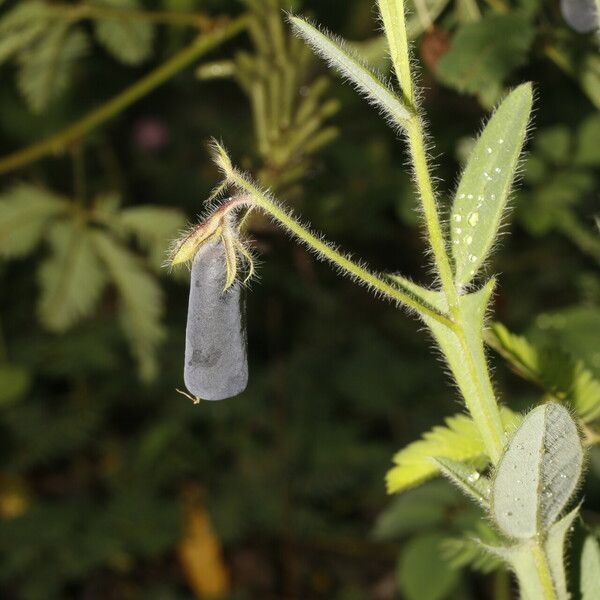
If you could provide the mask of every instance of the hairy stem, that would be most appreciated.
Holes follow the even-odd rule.
[[[543,593],[543,600],[558,600],[553,579],[544,547],[539,541],[531,545],[531,549],[537,573]]]
[[[110,100],[62,131],[40,142],[0,159],[0,174],[19,168],[50,154],[58,154],[65,151],[72,143],[77,141],[95,128],[116,115],[182,70],[194,61],[220,44],[241,32],[247,26],[247,18],[242,16],[209,33],[200,35],[195,41],[156,69]]]
[[[454,324],[450,318],[433,307],[423,302],[415,296],[390,283],[378,275],[363,267],[335,249],[331,245],[312,233],[284,209],[279,206],[243,175],[235,170],[227,173],[228,180],[248,194],[243,202],[249,206],[261,209],[268,214],[294,236],[313,250],[321,257],[340,269],[344,273],[357,280],[386,297],[392,300],[403,304],[434,319],[446,327],[453,328]]]

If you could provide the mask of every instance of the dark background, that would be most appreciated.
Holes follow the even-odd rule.
[[[394,452],[463,407],[426,333],[407,315],[340,277],[262,219],[249,224],[261,264],[246,297],[251,379],[243,395],[223,402],[194,404],[174,390],[181,387],[188,284],[185,278],[152,271],[164,294],[164,342],[157,346],[155,376],[142,380],[119,321],[119,290],[109,283],[94,307],[60,334],[39,319],[40,266],[51,250],[44,240],[26,256],[0,263],[0,389],[15,389],[0,396],[0,597],[13,600],[48,600],[53,598],[175,600],[210,597],[212,588],[236,599],[509,598],[507,577],[448,570],[434,552],[442,536],[456,534],[471,509],[443,483],[429,484],[416,502],[432,510],[390,535],[374,525],[393,500],[385,494],[384,478]],[[588,57],[598,52],[593,37],[569,30],[555,1],[476,2],[482,17],[516,15],[517,24],[491,36],[499,58],[483,68],[482,80],[463,84],[451,65],[439,66],[466,22],[459,2],[447,4],[435,27],[420,35],[413,46],[423,88],[422,105],[429,119],[442,207],[446,210],[468,143],[503,90],[522,81],[533,80],[536,92],[535,117],[522,184],[513,196],[510,230],[489,263],[489,273],[501,273],[494,316],[514,331],[558,342],[600,377],[599,240],[593,215],[598,214],[599,77]],[[119,192],[124,206],[151,205],[174,208],[193,221],[220,177],[206,150],[210,136],[223,140],[235,162],[257,174],[321,232],[379,270],[397,271],[429,284],[431,275],[403,144],[368,105],[334,76],[325,97],[341,103],[320,127],[336,126],[338,137],[307,157],[293,184],[280,184],[281,169],[269,174],[269,159],[258,152],[248,96],[235,80],[198,81],[191,66],[99,128],[61,156],[46,158],[1,176],[2,201],[10,200],[17,183],[31,182],[68,197],[74,196],[73,156],[85,157],[85,203],[106,192]],[[194,37],[189,28],[157,26],[151,55],[138,65],[123,64],[92,37],[90,23],[82,23],[91,40],[87,55],[74,65],[71,83],[38,114],[32,113],[15,85],[19,62],[6,60],[0,71],[0,150],[5,155],[58,131],[107,100],[185,46]],[[378,35],[371,0],[305,1],[296,7],[350,40],[368,40]],[[517,411],[539,400],[538,390],[516,378],[495,354],[490,356],[500,398]],[[237,2],[168,0],[142,3],[146,9],[193,11],[232,17],[245,9]],[[600,524],[599,456],[591,455],[583,510],[589,523]],[[244,33],[200,60],[206,62],[255,51]],[[441,591],[418,588],[437,574],[449,582]],[[308,65],[305,86],[326,69],[316,60]],[[571,75],[557,64],[556,51],[573,62]],[[132,238],[122,243],[143,258],[145,249]],[[459,45],[459,58],[469,65],[474,57]],[[5,2],[3,16],[18,3]]]

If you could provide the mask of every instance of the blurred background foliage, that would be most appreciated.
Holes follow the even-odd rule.
[[[334,275],[257,216],[248,223],[263,264],[247,298],[251,377],[247,392],[224,403],[195,405],[174,390],[181,385],[187,294],[187,276],[159,269],[170,237],[199,213],[219,176],[205,152],[208,137],[223,139],[236,159],[331,238],[380,269],[431,280],[403,145],[349,87],[330,77],[299,41],[291,39],[278,9],[300,9],[342,34],[384,72],[389,68],[371,0],[285,1],[270,0],[86,0],[80,1],[5,0],[0,8],[0,449],[0,590],[10,600],[254,598],[376,600],[509,599],[514,593],[508,575],[477,553],[464,531],[492,542],[496,535],[473,506],[439,479],[394,498],[386,497],[384,479],[393,453],[462,408],[417,323]],[[600,238],[597,227],[600,154],[600,58],[595,34],[573,31],[555,0],[421,0],[411,5],[410,29],[425,91],[422,103],[430,119],[441,193],[448,198],[483,118],[510,85],[534,80],[537,94],[535,122],[521,187],[514,195],[512,228],[488,269],[502,274],[495,305],[498,324],[489,335],[499,395],[514,410],[526,409],[548,394],[575,405],[591,448],[583,511],[588,526],[600,532],[600,454],[595,448],[600,401]],[[185,54],[196,36],[213,36],[233,22],[240,26],[207,53]],[[101,109],[115,95],[124,102]]]

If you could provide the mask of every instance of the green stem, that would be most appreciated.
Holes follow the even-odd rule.
[[[309,231],[296,219],[274,202],[256,186],[238,171],[233,170],[227,173],[228,179],[236,186],[249,194],[248,205],[262,209],[293,235],[324,259],[336,266],[347,275],[386,297],[392,300],[403,304],[419,312],[428,316],[447,327],[454,328],[454,324],[450,318],[433,307],[425,304],[414,296],[389,283],[384,279],[353,261],[345,255],[334,249],[331,245]]]
[[[558,600],[553,580],[545,550],[541,542],[537,542],[531,545],[531,550],[537,573],[543,593],[543,598],[539,600]]]
[[[241,32],[247,25],[246,16],[241,16],[213,32],[201,35],[190,45],[153,71],[107,102],[64,130],[40,142],[0,159],[0,175],[40,159],[45,156],[62,152],[93,129],[113,117],[185,68],[192,62],[227,40]]]

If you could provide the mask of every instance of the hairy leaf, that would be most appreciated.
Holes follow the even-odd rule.
[[[161,289],[155,280],[145,269],[137,257],[104,232],[98,231],[93,233],[94,245],[119,293],[120,299],[120,315],[123,328],[129,340],[133,353],[138,360],[140,373],[142,379],[150,379],[155,376],[157,367],[156,358],[157,347],[164,336],[164,330],[160,322],[163,310],[163,297]]]
[[[464,24],[453,38],[451,48],[438,62],[437,75],[442,82],[462,92],[473,93],[482,93],[491,88],[497,90],[512,70],[525,62],[530,47],[534,38],[534,29],[526,19],[517,13],[504,14],[488,13],[485,17],[476,22]]]
[[[589,535],[585,541],[582,553],[581,562],[581,573],[580,580],[581,600],[595,600],[600,590],[600,546],[596,537]]]
[[[53,224],[48,237],[51,249],[50,255],[41,263],[39,271],[39,280],[41,292],[39,303],[39,316],[42,323],[52,331],[63,332],[83,317],[87,316],[94,308],[106,283],[106,276],[92,243],[90,231],[81,223],[71,220]]]
[[[493,323],[487,342],[506,359],[519,375],[544,389],[547,394],[558,401],[572,407],[583,422],[590,422],[600,417],[600,383],[584,365],[582,361],[578,360],[558,346],[542,346],[534,344],[523,337],[511,333],[500,323]]]
[[[503,561],[497,556],[486,551],[485,547],[482,545],[482,541],[486,544],[494,545],[500,542],[499,536],[483,521],[481,525],[478,529],[476,536],[472,535],[459,538],[449,538],[444,540],[442,544],[442,552],[444,559],[448,561],[450,565],[456,568],[463,568],[467,566],[476,571],[486,574],[496,571],[502,567]]]
[[[467,495],[483,506],[487,506],[490,493],[490,483],[488,479],[480,474],[478,470],[464,464],[445,457],[434,457],[433,459],[440,472],[454,483],[460,489]]]
[[[18,85],[31,110],[35,112],[42,112],[52,100],[65,90],[70,81],[73,64],[87,52],[87,40],[85,34],[77,29],[71,29],[71,24],[66,21],[59,21],[47,27],[43,35],[34,44],[20,52],[19,57],[20,68],[18,74]]]
[[[386,476],[387,488],[389,493],[400,492],[420,483],[438,474],[438,468],[431,459],[436,456],[483,467],[486,463],[485,449],[480,435],[471,418],[465,415],[459,414],[447,418],[444,426],[437,426],[424,434],[422,439],[412,443],[397,453],[393,459],[396,466],[389,470]],[[504,407],[503,412],[504,421],[507,428],[517,418],[515,414]]]
[[[69,205],[67,201],[43,189],[33,185],[23,183],[14,186],[0,196],[0,255],[10,258],[23,256],[31,252],[42,239],[45,227],[50,218],[66,211]]]
[[[97,19],[95,25],[95,34],[99,42],[118,60],[126,64],[135,65],[139,64],[148,58],[152,51],[152,45],[154,37],[154,27],[149,23],[134,19],[102,17]],[[96,0],[96,4],[122,9],[134,9],[139,7],[137,0]]]
[[[465,285],[472,279],[483,263],[495,240],[515,174],[519,158],[525,139],[527,126],[532,106],[532,91],[530,83],[515,88],[500,105],[485,127],[474,147],[460,181],[453,204],[451,219],[451,235],[456,281],[458,285]]]
[[[497,468],[493,482],[492,513],[495,521],[502,531],[511,538],[529,539],[548,530],[565,507],[573,494],[581,475],[583,460],[583,452],[576,425],[567,410],[557,403],[548,403],[532,410],[515,433]]]
[[[313,49],[316,53],[322,57],[345,78],[352,82],[361,93],[373,104],[382,110],[392,123],[398,126],[403,126],[404,122],[411,117],[411,113],[392,89],[382,81],[378,75],[362,62],[360,58],[356,57],[341,39],[330,37],[302,18],[290,16],[289,20],[295,32],[303,38]]]

